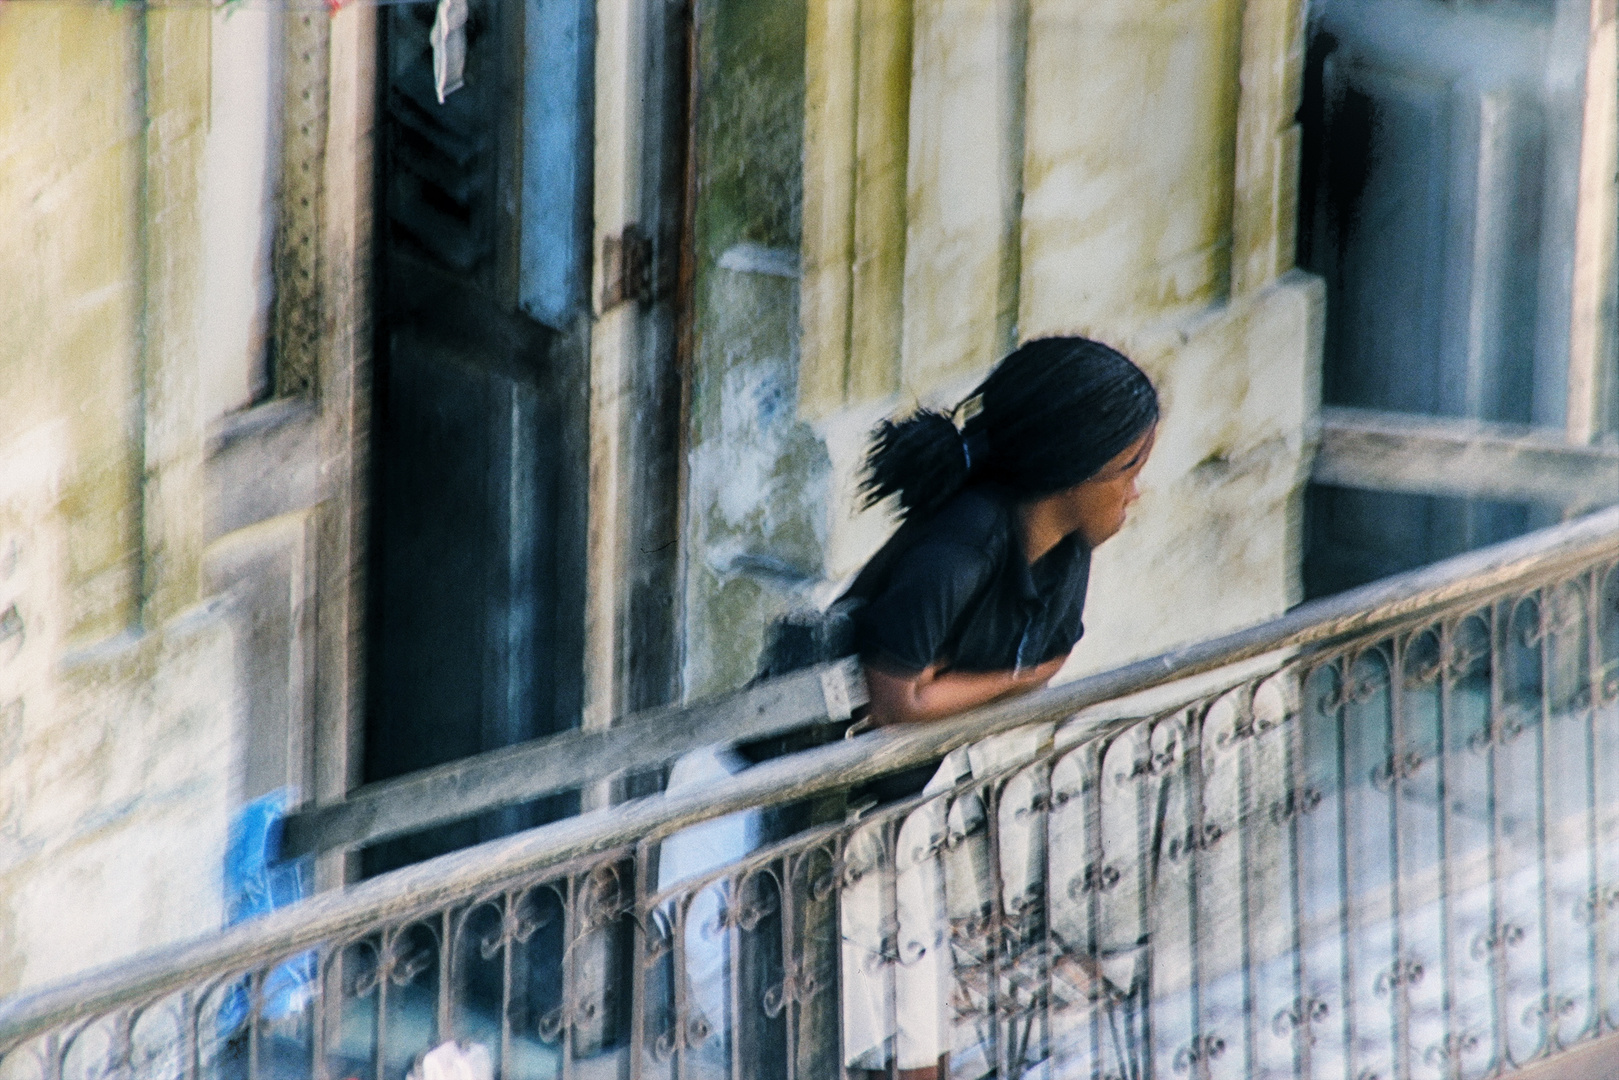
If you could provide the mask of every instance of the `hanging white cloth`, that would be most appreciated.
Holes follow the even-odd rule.
[[[702,1043],[710,1052],[724,1045],[729,1016],[727,1005],[728,972],[732,963],[724,912],[728,903],[738,903],[723,883],[714,883],[693,894],[685,911],[683,940],[688,999],[693,1016],[712,1037]],[[757,810],[741,811],[680,830],[663,840],[659,857],[659,892],[740,861],[760,845],[762,814]],[[686,753],[673,765],[665,790],[671,794],[700,790],[731,777],[747,767],[747,762],[728,746],[708,746]]]
[[[432,47],[435,88],[438,102],[442,105],[449,94],[463,86],[466,48],[465,27],[468,20],[468,0],[439,0],[434,23],[430,33],[430,43]]]
[[[939,857],[946,849],[953,807],[948,791],[971,774],[965,750],[958,750],[947,757],[923,792],[938,795],[913,810],[898,827],[891,856],[885,857],[884,823],[874,822],[855,831],[846,843],[844,883],[841,898],[844,1062],[851,1068],[883,1071],[893,1059],[901,1070],[932,1066],[948,1047],[946,1005],[953,966],[948,958],[949,938],[945,888],[946,868]],[[894,910],[889,915],[886,892],[892,887]]]
[[[492,1080],[493,1074],[492,1058],[486,1046],[476,1042],[451,1040],[442,1043],[424,1055],[407,1076],[407,1080]]]

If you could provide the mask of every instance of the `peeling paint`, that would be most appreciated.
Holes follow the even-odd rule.
[[[751,677],[767,619],[813,590],[823,571],[826,522],[817,509],[825,503],[829,456],[815,432],[798,417],[798,253],[800,229],[804,38],[804,0],[707,0],[701,12],[704,87],[698,154],[705,179],[697,212],[699,274],[691,394],[683,691],[691,698],[731,688]]]
[[[691,695],[737,684],[752,674],[752,666],[767,617],[819,581],[824,557],[825,521],[815,512],[826,500],[827,455],[815,432],[796,418],[796,394],[790,362],[780,357],[743,358],[735,349],[726,358],[728,370],[699,397],[708,423],[699,425],[690,460],[690,500],[694,549],[705,554],[688,569],[688,644],[685,683]]]

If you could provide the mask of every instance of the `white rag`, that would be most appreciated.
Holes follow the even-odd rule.
[[[432,47],[435,88],[438,102],[442,105],[449,94],[463,86],[466,48],[465,27],[468,20],[468,0],[439,0],[434,23],[430,33],[430,43]]]
[[[417,1066],[409,1074],[406,1080],[493,1080],[492,1060],[488,1049],[481,1044],[473,1042],[446,1041],[425,1054]]]

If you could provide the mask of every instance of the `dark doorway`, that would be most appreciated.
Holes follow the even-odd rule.
[[[470,0],[464,86],[438,101],[430,41],[434,4],[379,8],[373,487],[364,781],[377,781],[577,726],[581,708],[585,542],[587,316],[583,283],[588,281],[591,4],[570,0]],[[375,846],[363,853],[362,872],[369,875],[574,812],[576,797],[560,796]]]

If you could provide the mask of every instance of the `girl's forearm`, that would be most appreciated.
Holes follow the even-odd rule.
[[[1045,685],[1067,658],[1063,655],[1037,667],[1016,671],[938,673],[933,667],[913,675],[892,674],[875,668],[866,669],[871,696],[871,716],[879,724],[924,722],[938,719]]]

